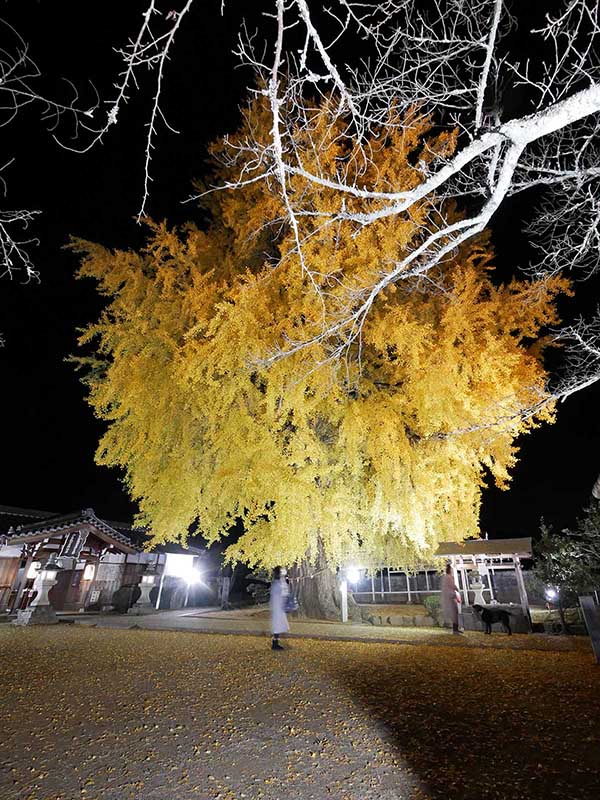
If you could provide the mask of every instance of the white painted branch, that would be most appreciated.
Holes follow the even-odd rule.
[[[503,7],[503,0],[495,0],[493,18],[486,48],[486,54],[478,90],[475,112],[475,127],[478,131],[482,126],[483,106],[488,83],[490,68],[493,61],[497,37],[500,18]]]
[[[600,111],[600,84],[594,84],[569,98],[554,104],[543,111],[503,124],[498,130],[485,133],[462,149],[446,164],[429,178],[412,190],[404,192],[392,193],[369,191],[322,178],[292,165],[286,165],[285,169],[288,173],[301,176],[315,183],[350,195],[367,199],[388,199],[393,198],[397,201],[374,211],[353,213],[345,212],[341,216],[346,219],[351,219],[364,225],[405,211],[418,201],[433,195],[449,180],[453,178],[474,160],[482,156],[489,150],[506,142],[511,142],[522,150],[528,145],[543,137],[562,129],[590,115]]]
[[[312,22],[306,0],[294,0],[298,8],[300,16],[306,26],[307,34],[313,42],[322,59],[328,74],[332,79],[339,92],[343,102],[340,106],[340,112],[344,111],[345,104],[355,119],[359,119],[360,115],[359,111],[350,92],[343,81],[337,68],[330,58],[329,54]]]

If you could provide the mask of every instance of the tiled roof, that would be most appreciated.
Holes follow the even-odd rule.
[[[26,525],[50,517],[57,516],[57,512],[51,512],[0,505],[0,534],[5,533],[12,527],[15,528],[20,525]]]
[[[199,536],[190,536],[188,540],[188,544],[185,548],[177,542],[168,542],[154,546],[150,552],[199,555],[205,553],[206,547]],[[114,521],[105,520],[106,523],[126,536],[133,542],[143,548],[148,543],[150,536],[146,528],[142,527],[137,527]]]
[[[78,524],[86,523],[91,525],[101,532],[109,539],[131,551],[137,551],[142,549],[134,540],[106,522],[97,517],[92,508],[61,515],[2,506],[0,510],[0,533],[4,534],[3,539],[7,545],[15,544],[35,536],[50,536]],[[10,512],[3,513],[3,509],[9,509]],[[9,518],[12,522],[7,525]]]
[[[482,555],[496,556],[517,554],[526,557],[531,557],[532,553],[532,541],[530,537],[524,537],[522,538],[498,539],[467,540],[461,543],[451,542],[440,542],[437,550],[435,556]]]
[[[91,508],[65,514],[0,505],[0,544],[18,544],[25,537],[38,536],[50,536],[79,523],[87,523],[93,525],[108,538],[128,548],[133,552],[143,550],[149,538],[145,528],[132,526],[126,523],[99,519]],[[204,552],[205,548],[191,544],[185,549],[180,544],[171,542],[153,548],[154,552],[167,553],[186,553],[199,554]],[[190,537],[192,542],[198,537]]]
[[[121,533],[137,545],[142,547],[147,543],[149,536],[146,529],[142,527],[137,527],[121,522],[108,520],[104,520],[108,525]]]

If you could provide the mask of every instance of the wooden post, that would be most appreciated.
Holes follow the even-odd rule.
[[[465,601],[462,608],[470,606],[469,591],[469,579],[466,565],[463,558],[463,578],[465,590],[464,593],[465,597]]]
[[[452,572],[454,580],[455,585],[460,592],[459,572],[457,565],[457,560],[455,556],[451,556],[451,562]]]
[[[18,569],[12,585],[11,591],[14,591],[16,586],[16,593],[13,600],[11,611],[16,612],[19,607],[19,605],[25,586],[27,579],[27,574],[33,561],[33,552],[27,558],[25,566],[22,570]]]
[[[490,603],[494,600],[493,579],[493,571],[491,566],[484,562],[486,571],[488,586],[489,595],[489,599]]]
[[[520,562],[519,556],[513,554],[513,558],[517,583],[521,605],[525,616],[529,623],[530,628],[531,626],[531,622],[528,599]]]
[[[35,560],[37,553],[40,549],[42,543],[37,543],[32,547],[30,555],[27,558],[25,566],[23,570],[18,570],[11,591],[13,591],[16,583],[16,594],[12,606],[11,611],[15,612],[18,610],[25,588],[28,579],[27,576],[32,563]]]
[[[466,576],[466,570],[464,566],[463,556],[459,556],[459,570],[461,575],[462,589],[463,603],[463,607],[469,606],[468,588],[468,584]],[[455,580],[456,583],[456,577]]]

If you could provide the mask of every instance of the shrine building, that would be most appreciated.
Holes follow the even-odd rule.
[[[176,545],[168,545],[146,553],[143,548],[148,539],[145,530],[99,518],[91,508],[64,514],[0,505],[0,613],[14,614],[27,608],[34,598],[36,577],[50,565],[57,567],[56,582],[49,591],[48,599],[54,611],[75,613],[83,611],[108,609],[111,605],[115,592],[122,588],[147,584],[156,585],[153,596],[159,595],[156,605],[173,609],[188,603],[189,585],[180,577],[191,572],[200,561],[202,550],[192,547],[184,549]]]

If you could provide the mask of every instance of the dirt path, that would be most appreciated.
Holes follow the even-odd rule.
[[[77,626],[16,630],[3,625],[0,631],[0,799],[5,800],[273,800],[421,800],[440,797],[473,800],[568,797],[572,800],[596,800],[600,777],[600,672],[589,653],[492,650],[296,640],[287,652],[272,653],[262,638],[135,630],[90,629]]]
[[[467,631],[463,636],[453,636],[450,630],[443,628],[379,626],[367,624],[343,624],[339,622],[292,617],[290,622],[292,638],[383,643],[388,642],[393,643],[450,647],[561,651],[590,651],[589,637],[553,636],[538,634],[519,634],[508,636],[496,630],[490,637],[479,631]],[[229,611],[189,609],[138,616],[112,614],[106,615],[73,615],[67,618],[79,625],[112,628],[139,628],[155,630],[242,635],[268,636],[270,629],[269,613],[263,609],[255,608]]]

